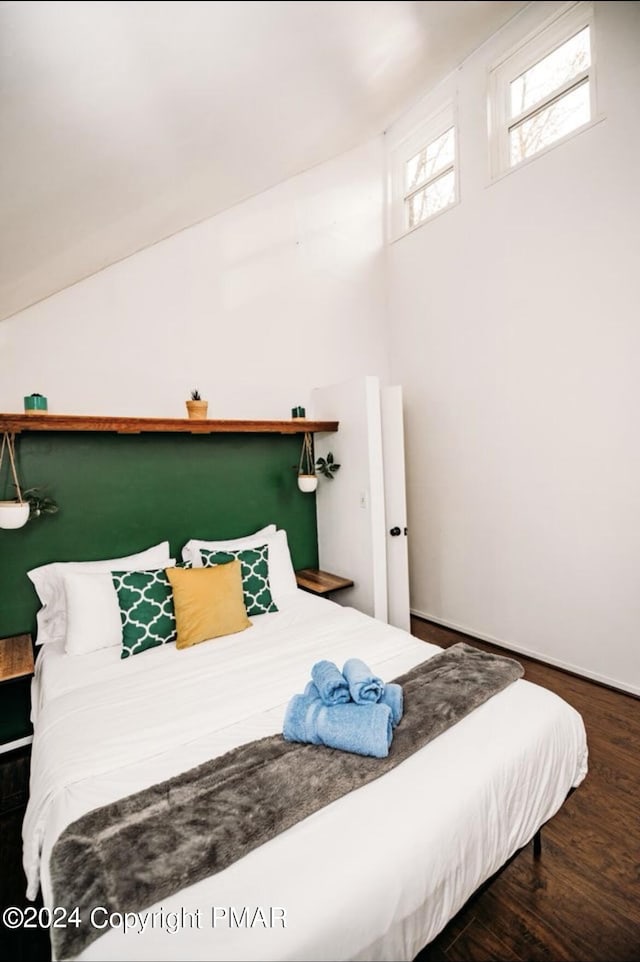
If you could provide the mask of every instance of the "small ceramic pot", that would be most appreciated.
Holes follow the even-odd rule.
[[[299,490],[305,493],[312,493],[317,489],[318,479],[316,475],[303,474],[299,474],[297,478]]]
[[[24,411],[28,414],[39,414],[46,413],[48,408],[47,398],[40,394],[35,393],[28,396],[24,396]]]
[[[9,529],[16,529],[25,525],[29,519],[30,507],[29,502],[7,501],[0,501],[0,528]]]
[[[192,419],[207,419],[208,403],[206,400],[188,400],[186,403],[188,413],[188,417]]]

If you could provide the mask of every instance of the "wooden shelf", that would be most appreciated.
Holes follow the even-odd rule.
[[[308,432],[334,432],[338,430],[339,421],[317,421],[305,419],[275,420],[254,420],[214,419],[202,420],[183,418],[156,418],[89,416],[48,414],[10,414],[0,414],[0,432],[19,433],[23,431],[61,431],[114,432],[124,434],[134,434],[146,432],[179,432],[196,434],[223,433],[264,433],[297,434]]]
[[[34,671],[34,662],[31,636],[27,634],[14,636],[0,640],[0,681],[3,682],[32,675]]]
[[[308,569],[300,569],[295,572],[297,585],[304,590],[317,595],[324,596],[333,591],[348,587],[353,586],[354,582],[352,580],[317,569],[306,568]]]

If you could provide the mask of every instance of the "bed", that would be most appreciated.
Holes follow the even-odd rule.
[[[157,924],[125,933],[121,927],[110,927],[78,956],[82,959],[299,960],[410,960],[440,931],[474,891],[558,811],[569,791],[580,783],[587,772],[587,748],[583,720],[573,708],[552,693],[521,679],[508,686],[386,775],[318,811],[210,878],[191,885],[155,906]],[[288,698],[305,687],[313,662],[324,657],[341,665],[348,657],[361,657],[387,682],[442,650],[354,610],[294,589],[281,598],[278,611],[253,617],[252,628],[180,651],[170,643],[122,661],[118,649],[106,648],[78,657],[66,654],[62,642],[44,645],[37,660],[32,697],[34,730],[30,799],[24,824],[24,861],[31,898],[40,884],[45,907],[54,908],[49,861],[54,843],[67,826],[87,812],[162,781],[247,742],[280,732]],[[258,907],[270,924],[247,925]],[[182,920],[177,932],[166,922],[172,911]]]

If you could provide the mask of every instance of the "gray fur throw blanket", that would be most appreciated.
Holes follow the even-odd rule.
[[[405,713],[396,731],[389,755],[381,760],[314,745],[286,742],[279,733],[238,747],[191,770],[82,816],[63,831],[53,847],[50,863],[54,905],[80,908],[81,925],[51,929],[56,956],[71,959],[102,934],[89,924],[90,912],[96,906],[104,906],[110,912],[139,912],[186,887],[216,873],[322,807],[388,772],[481,704],[524,674],[519,662],[459,643],[423,662],[395,680],[403,686]]]

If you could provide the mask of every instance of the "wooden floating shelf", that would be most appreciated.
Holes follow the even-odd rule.
[[[259,420],[163,418],[88,416],[49,414],[0,414],[0,432],[19,433],[23,431],[62,431],[113,432],[127,434],[154,432],[178,432],[195,434],[224,433],[268,433],[293,434],[323,432],[334,432],[338,430],[339,421],[320,421],[304,419],[274,420]]]

